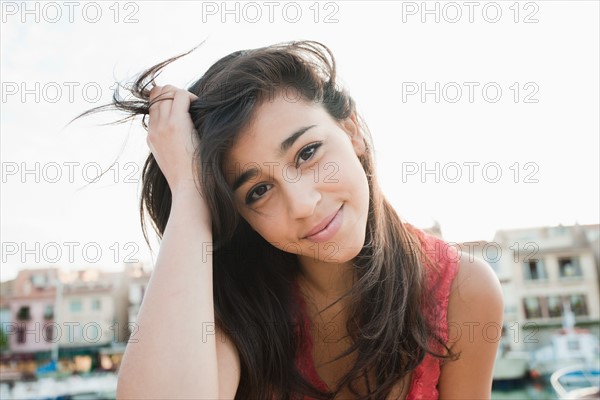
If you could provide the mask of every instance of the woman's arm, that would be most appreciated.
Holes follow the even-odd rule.
[[[239,379],[239,357],[230,339],[223,341],[215,327],[213,291],[212,255],[210,251],[212,242],[211,219],[207,205],[194,183],[191,164],[192,146],[190,136],[192,128],[187,112],[190,102],[190,94],[179,89],[175,94],[175,100],[160,101],[160,109],[151,109],[148,143],[172,190],[172,205],[155,266],[138,315],[136,332],[126,349],[118,375],[117,394],[118,399],[183,398],[192,399],[215,399],[222,395],[232,398],[236,392]],[[162,88],[158,87],[151,92],[156,97]]]
[[[449,338],[449,345],[456,352],[461,352],[460,357],[457,361],[449,361],[442,366],[438,387],[440,399],[490,399],[494,362],[499,342],[503,318],[503,299],[501,286],[495,273],[487,263],[466,253],[461,253],[458,273],[452,284],[448,308]]]

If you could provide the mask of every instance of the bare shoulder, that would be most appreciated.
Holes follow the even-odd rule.
[[[477,304],[481,301],[485,301],[490,306],[498,305],[498,303],[502,303],[502,289],[496,274],[490,265],[483,260],[468,253],[459,253],[460,258],[458,264],[458,269],[457,274],[451,286],[449,309],[449,318],[451,313],[455,315],[465,312],[464,306],[472,303]]]
[[[448,307],[449,338],[448,345],[456,353],[460,353],[458,360],[448,362],[442,366],[438,387],[441,398],[490,398],[494,362],[501,334],[503,315],[503,300],[502,289],[496,274],[488,263],[483,260],[466,253],[460,253],[457,275],[452,283]]]
[[[457,274],[451,285],[448,308],[448,321],[454,329],[460,329],[455,336],[450,331],[450,342],[457,341],[463,336],[458,333],[466,333],[470,326],[484,328],[487,324],[489,331],[485,336],[491,336],[491,324],[501,328],[503,313],[503,300],[502,289],[498,277],[492,268],[486,261],[467,253],[460,253]]]
[[[239,384],[241,371],[240,364],[239,354],[237,349],[231,338],[220,329],[216,328],[216,345],[218,365],[219,391],[219,399],[234,399]]]

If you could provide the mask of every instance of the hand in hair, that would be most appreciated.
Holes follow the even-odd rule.
[[[195,185],[193,163],[194,153],[200,143],[189,113],[190,103],[198,97],[186,90],[167,85],[168,86],[155,86],[150,93],[149,121],[147,143],[157,163],[165,177],[172,192]]]

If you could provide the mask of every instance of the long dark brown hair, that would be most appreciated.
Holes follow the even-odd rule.
[[[215,317],[217,325],[233,339],[240,358],[242,372],[235,399],[295,399],[301,394],[320,399],[332,399],[345,386],[360,399],[384,399],[398,382],[417,367],[428,353],[443,359],[456,357],[442,340],[436,326],[429,326],[422,311],[430,296],[424,291],[426,274],[435,268],[423,252],[424,239],[419,230],[402,221],[383,195],[376,179],[372,140],[368,127],[356,112],[355,102],[346,91],[337,86],[335,57],[325,45],[312,41],[297,41],[230,53],[215,63],[187,89],[198,97],[188,108],[201,143],[196,152],[198,175],[211,212],[214,246],[213,261]],[[331,393],[323,392],[312,386],[294,366],[305,330],[299,329],[299,306],[290,288],[300,271],[297,255],[278,250],[267,242],[237,214],[232,192],[223,173],[224,160],[236,137],[247,124],[257,106],[289,88],[298,90],[303,100],[321,104],[334,120],[341,121],[356,113],[368,149],[360,159],[367,178],[370,194],[366,238],[363,248],[354,260],[356,283],[342,298],[349,298],[347,331],[353,345],[337,359],[354,354],[357,360]],[[144,218],[147,210],[156,233],[162,238],[171,207],[171,190],[151,153],[143,166],[140,217],[145,238],[149,245]],[[142,114],[143,126],[149,111],[149,94],[156,75],[167,65],[197,48],[155,65],[141,73],[127,90],[130,96],[123,98],[118,87],[113,96],[113,103],[89,110],[77,117],[107,109],[116,109],[126,113],[121,123]],[[368,393],[359,393],[355,382],[365,379]],[[376,376],[376,382],[369,382],[369,376]]]

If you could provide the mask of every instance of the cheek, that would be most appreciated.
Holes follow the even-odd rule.
[[[255,230],[263,239],[269,243],[274,247],[286,252],[293,252],[294,248],[298,247],[298,243],[291,243],[285,239],[286,236],[275,227],[271,226],[264,226]]]
[[[277,241],[278,234],[276,224],[267,223],[251,219],[245,219],[249,226],[264,239],[269,242]]]
[[[327,183],[340,185],[344,187],[352,188],[352,190],[356,190],[360,187],[367,184],[366,179],[365,172],[360,162],[357,158],[345,158],[326,163],[323,168],[323,182]]]

